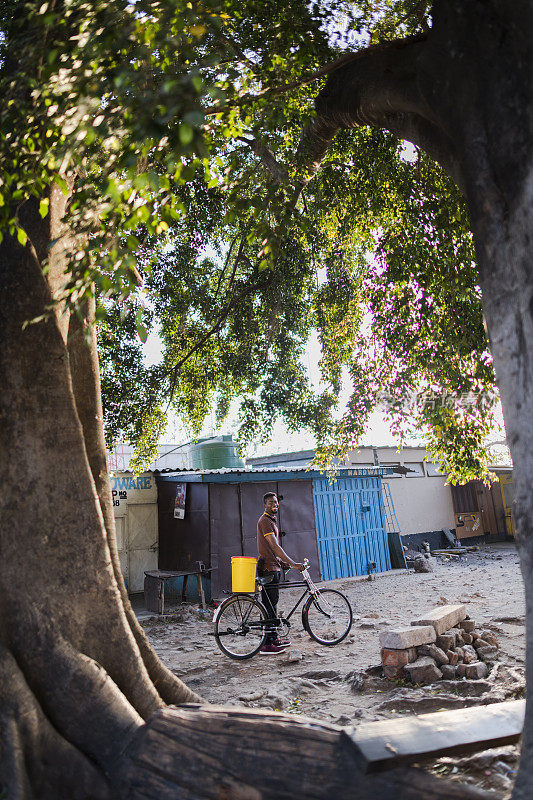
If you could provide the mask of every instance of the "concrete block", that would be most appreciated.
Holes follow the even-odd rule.
[[[383,666],[383,672],[385,677],[390,680],[396,680],[401,679],[405,677],[405,673],[404,672],[403,667],[391,666]]]
[[[417,656],[416,648],[411,648],[402,650],[382,648],[381,653],[381,659],[384,666],[404,667],[408,663],[416,660]]]
[[[462,635],[463,640],[465,644],[472,644],[474,640],[472,635],[466,632],[465,631]]]
[[[420,658],[404,667],[404,671],[413,683],[431,683],[442,678],[442,672],[437,666],[434,660],[428,656]]]
[[[382,649],[389,649],[400,650],[407,649],[421,645],[435,642],[436,638],[436,634],[433,626],[406,627],[387,630],[380,632],[379,637],[380,644]]]
[[[476,624],[473,620],[469,619],[463,619],[459,624],[460,624],[460,626],[465,632],[472,633],[476,626]]]
[[[433,626],[437,635],[442,634],[466,618],[466,607],[463,605],[448,605],[435,608],[420,618],[411,622],[411,626]]]
[[[445,664],[440,667],[442,673],[443,679],[448,680],[454,680],[456,677],[456,666],[451,664]]]
[[[447,633],[437,636],[436,643],[437,646],[446,652],[454,647],[456,642],[456,635],[446,632]]]
[[[429,656],[435,660],[438,666],[444,665],[450,663],[447,655],[441,648],[436,646],[436,644],[430,644],[429,647]]]
[[[498,652],[498,648],[490,645],[489,646],[480,648],[477,651],[478,657],[484,660],[490,660],[494,659]]]
[[[477,650],[480,648],[491,646],[490,643],[482,638],[477,638],[479,639],[476,639],[473,646]]]
[[[487,677],[488,673],[488,668],[486,664],[478,661],[470,664],[466,665],[465,672],[465,676],[469,679],[479,679]]]

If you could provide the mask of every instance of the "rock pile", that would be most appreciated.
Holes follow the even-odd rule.
[[[476,623],[467,616],[465,605],[446,605],[432,610],[421,618],[413,621],[409,627],[386,630],[380,633],[381,656],[384,674],[388,679],[407,679],[416,684],[429,683],[441,679],[451,680],[464,678],[473,679],[485,678],[488,674],[487,662],[493,661],[499,646],[495,635],[487,630],[476,630]]]

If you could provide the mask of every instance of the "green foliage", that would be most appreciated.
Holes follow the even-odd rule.
[[[162,430],[169,401],[195,435],[213,406],[220,424],[234,400],[240,402],[240,440],[268,439],[275,419],[282,415],[289,429],[311,428],[320,446],[319,464],[344,453],[361,438],[369,413],[383,400],[401,438],[414,426],[425,430],[429,449],[444,462],[453,479],[485,474],[487,457],[482,443],[490,426],[494,378],[483,323],[466,205],[453,185],[423,154],[408,160],[402,144],[381,131],[362,128],[338,134],[317,177],[302,192],[300,182],[309,167],[297,151],[302,126],[313,114],[313,100],[321,83],[311,76],[347,48],[421,32],[427,26],[426,5],[415,0],[288,2],[228,0],[140,0],[133,5],[119,0],[61,0],[42,3],[3,0],[0,87],[4,101],[0,124],[0,231],[27,240],[17,212],[29,196],[38,198],[40,215],[47,220],[53,184],[69,197],[62,245],[69,255],[65,284],[57,296],[75,309],[93,290],[99,297],[99,337],[107,434],[110,441],[122,435],[138,445],[138,466],[150,460]],[[301,360],[308,337],[316,331],[321,345],[321,385],[313,388]],[[160,366],[144,368],[140,345],[151,328],[159,331],[166,350]],[[344,417],[336,406],[342,379],[348,371],[354,389]],[[144,279],[143,295],[137,290],[139,271]]]

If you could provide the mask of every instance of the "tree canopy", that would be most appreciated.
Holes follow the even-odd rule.
[[[12,52],[5,52],[2,85],[7,100],[3,113],[2,185],[13,201],[2,206],[5,226],[26,238],[13,205],[31,194],[39,197],[41,215],[47,212],[47,187],[54,181],[70,194],[67,226],[77,234],[68,243],[68,272],[56,298],[80,310],[85,297],[97,292],[104,403],[108,440],[124,435],[138,445],[138,466],[152,457],[170,404],[196,435],[214,403],[217,422],[222,422],[233,400],[239,401],[241,442],[267,438],[278,415],[292,431],[306,426],[316,435],[322,465],[358,443],[371,410],[384,403],[401,437],[407,421],[426,432],[428,446],[454,479],[485,474],[488,458],[483,444],[492,422],[494,377],[484,329],[467,209],[457,187],[423,151],[406,152],[404,145],[387,132],[359,127],[338,134],[316,175],[301,129],[314,115],[314,99],[331,64],[355,57],[346,47],[379,47],[395,37],[423,37],[429,23],[424,2],[307,4],[298,0],[281,9],[274,3],[83,3],[75,1],[37,6],[6,2],[7,40],[22,25],[28,42],[23,85]],[[138,340],[151,326],[160,331],[165,353],[160,366],[144,369]],[[322,349],[320,387],[312,387],[301,358],[308,338],[315,330]],[[354,386],[346,414],[337,405],[343,373]]]
[[[494,379],[480,303],[480,293],[504,410],[516,480],[515,520],[529,611],[533,592],[532,492],[533,326],[531,275],[532,51],[533,9],[529,1],[436,0],[429,15],[424,2],[293,2],[281,9],[273,2],[51,0],[43,3],[1,0],[0,85],[3,100],[0,130],[0,485],[0,776],[9,796],[53,798],[128,797],[157,793],[163,798],[265,794],[264,777],[255,770],[257,725],[244,710],[231,711],[232,748],[208,707],[195,718],[202,738],[222,740],[226,760],[190,748],[189,710],[163,708],[200,699],[156,658],[131,607],[121,574],[105,448],[94,320],[104,323],[110,354],[115,328],[129,327],[105,377],[115,394],[107,412],[116,429],[137,424],[146,455],[170,395],[196,426],[215,394],[222,414],[232,396],[242,397],[244,435],[251,435],[281,410],[293,424],[311,423],[322,436],[324,458],[355,440],[379,393],[403,417],[406,403],[431,427],[434,447],[445,452],[451,477],[483,472],[482,436],[490,414]],[[345,735],[328,727],[324,749],[314,724],[302,731],[271,796],[349,797],[356,785],[363,795],[474,796],[466,786],[436,787],[435,780],[405,769],[385,776],[362,775],[353,753],[348,765]],[[531,798],[533,616],[527,611],[528,706],[514,798]],[[310,330],[316,330],[323,346],[324,387],[312,396],[298,357]],[[135,335],[144,336],[148,324],[160,324],[167,354],[150,374],[138,368]],[[131,392],[144,383],[149,400],[135,419],[112,384],[123,356]],[[350,370],[354,391],[346,420],[331,418],[343,370]],[[308,744],[318,780],[301,783],[301,754]],[[274,717],[266,728],[272,742],[286,727]],[[476,272],[466,206],[451,177],[465,195],[476,246]],[[457,395],[480,396],[484,402],[455,404]],[[403,139],[421,149],[405,153]]]

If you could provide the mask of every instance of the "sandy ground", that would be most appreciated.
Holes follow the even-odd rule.
[[[298,611],[292,619],[291,648],[280,656],[257,656],[245,662],[232,661],[219,650],[212,635],[212,612],[205,614],[192,605],[178,605],[173,615],[158,619],[139,612],[140,619],[153,646],[164,663],[208,702],[272,709],[314,717],[343,726],[356,725],[361,721],[391,718],[399,714],[421,713],[490,703],[523,696],[525,644],[523,585],[516,550],[512,544],[487,546],[459,560],[436,562],[435,572],[422,574],[411,571],[396,571],[376,576],[371,580],[355,578],[338,580],[320,584],[340,589],[349,598],[354,614],[354,624],[350,636],[338,646],[325,647],[316,643],[304,632]],[[381,678],[378,635],[383,628],[405,624],[432,607],[447,603],[466,603],[469,616],[481,627],[489,627],[498,637],[501,650],[489,681],[438,682],[428,687],[413,687]],[[444,759],[432,765],[433,772],[460,778],[508,795],[516,764],[517,748],[507,747],[480,758],[456,760]],[[298,590],[286,590],[281,593],[279,610],[289,610]]]

